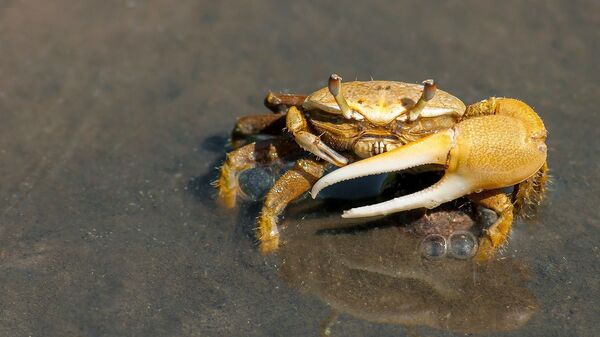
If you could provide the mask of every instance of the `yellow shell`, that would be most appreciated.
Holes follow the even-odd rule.
[[[423,90],[423,85],[391,81],[356,81],[343,83],[341,93],[346,99],[351,109],[359,113],[372,123],[378,125],[385,125],[396,119],[405,120],[407,111],[414,106],[419,99]],[[437,90],[433,99],[429,101],[421,114],[421,117],[434,117],[451,114],[462,116],[466,108],[463,102],[456,97],[442,90]],[[339,107],[327,87],[325,87],[311,94],[302,105],[307,110],[317,109],[334,114],[341,114]]]

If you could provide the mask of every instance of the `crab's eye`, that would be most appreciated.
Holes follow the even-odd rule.
[[[473,257],[477,251],[478,247],[477,241],[474,235],[467,231],[457,231],[450,236],[449,243],[449,254],[455,258],[460,259],[469,259]]]
[[[446,240],[443,236],[436,234],[431,234],[426,237],[421,241],[420,246],[420,251],[422,256],[428,259],[438,259],[442,258],[446,255],[447,251],[447,244]]]

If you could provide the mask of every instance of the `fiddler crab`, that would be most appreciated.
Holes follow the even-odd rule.
[[[240,191],[238,177],[241,172],[260,165],[268,165],[295,155],[295,165],[281,176],[267,193],[258,221],[257,236],[262,254],[277,250],[279,242],[278,218],[289,203],[309,191],[314,199],[322,189],[333,184],[355,178],[416,168],[431,170],[443,170],[444,174],[438,182],[420,191],[372,205],[350,209],[341,214],[345,218],[373,217],[420,208],[430,209],[464,196],[476,204],[495,212],[499,218],[481,234],[476,260],[487,260],[506,242],[513,222],[513,214],[524,216],[543,199],[548,176],[546,136],[547,132],[541,119],[529,105],[516,99],[492,97],[468,106],[452,95],[437,88],[433,80],[425,80],[422,85],[391,81],[358,81],[343,83],[338,75],[332,74],[326,86],[308,96],[291,94],[268,94],[264,104],[276,113],[239,118],[234,130],[233,139],[271,132],[278,136],[241,146],[227,154],[218,182],[219,198],[225,207],[233,208]],[[323,177],[329,164],[339,167]],[[506,187],[513,187],[510,197]]]

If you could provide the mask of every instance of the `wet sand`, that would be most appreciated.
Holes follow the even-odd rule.
[[[5,1],[0,4],[0,336],[313,336],[330,309],[318,299],[293,289],[280,279],[273,259],[258,255],[251,233],[257,205],[242,206],[237,217],[216,207],[211,185],[224,154],[227,137],[237,116],[266,112],[261,103],[267,90],[307,93],[323,86],[333,71],[348,79],[384,79],[417,82],[434,77],[441,88],[470,103],[493,95],[515,97],[530,103],[544,119],[548,131],[549,162],[553,179],[548,197],[535,220],[517,222],[505,255],[527,265],[532,274],[529,288],[536,298],[540,309],[523,328],[494,336],[593,336],[597,333],[600,302],[600,218],[597,206],[600,201],[598,102],[600,5],[592,1],[500,2],[407,2],[385,1],[340,5],[315,1],[287,3],[272,1],[235,2],[161,1]],[[338,336],[379,336],[407,334],[399,325],[373,323],[343,314],[333,333]],[[417,330],[424,336],[448,336],[443,331],[424,327]]]

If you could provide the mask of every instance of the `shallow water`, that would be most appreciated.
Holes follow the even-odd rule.
[[[297,274],[286,273],[277,256],[261,257],[254,246],[253,225],[259,205],[246,203],[235,213],[217,208],[211,183],[223,158],[228,134],[237,116],[265,112],[261,101],[268,90],[306,93],[323,86],[328,75],[335,71],[347,79],[391,79],[413,82],[435,77],[440,86],[469,103],[492,95],[518,97],[535,107],[548,128],[549,162],[553,179],[549,195],[535,220],[517,222],[500,266],[489,268],[498,280],[508,279],[507,286],[498,288],[498,304],[511,293],[526,302],[534,298],[536,311],[516,330],[480,334],[499,336],[596,336],[599,311],[600,199],[598,108],[599,4],[583,1],[438,3],[381,1],[343,6],[313,2],[286,4],[274,1],[233,2],[161,1],[5,1],[0,3],[0,317],[0,336],[214,336],[315,335],[330,312],[324,286],[297,290]],[[333,336],[380,336],[393,335],[450,336],[463,334],[428,325],[410,329],[393,323],[381,323],[383,312],[371,317],[342,312],[332,330]],[[362,266],[376,250],[364,249],[363,260],[340,249],[323,251],[341,262],[328,269]],[[474,289],[467,289],[458,273],[449,272],[442,277],[475,299]],[[410,287],[414,294],[423,294],[418,285],[385,283],[391,287]],[[366,282],[363,287],[377,295],[382,288]],[[492,312],[467,306],[461,311]],[[479,324],[494,320],[474,319]]]

